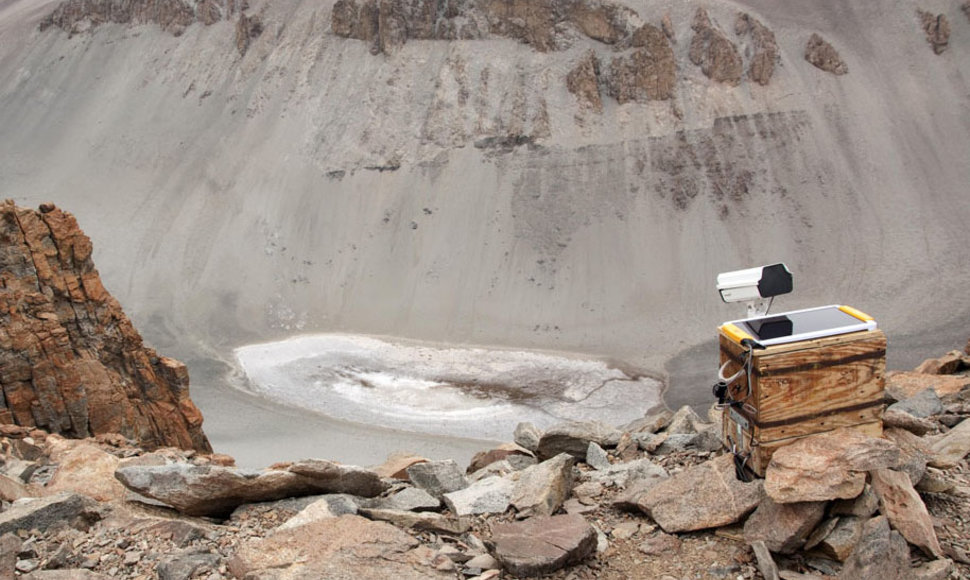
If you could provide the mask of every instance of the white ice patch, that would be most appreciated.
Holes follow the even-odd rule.
[[[529,421],[542,428],[564,420],[599,420],[616,426],[642,416],[645,411],[659,402],[660,383],[653,379],[629,375],[603,361],[537,352],[462,347],[458,348],[392,342],[364,336],[328,334],[296,337],[285,341],[240,347],[234,352],[252,387],[262,396],[342,420],[428,434],[499,440],[509,440],[518,422]]]

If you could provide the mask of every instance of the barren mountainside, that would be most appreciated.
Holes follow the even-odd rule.
[[[718,300],[712,282],[719,271],[784,260],[796,275],[796,292],[783,300],[786,309],[838,302],[852,304],[874,315],[890,336],[965,324],[970,308],[967,292],[970,147],[970,16],[958,0],[871,2],[655,2],[576,0],[377,1],[4,0],[0,8],[0,191],[27,206],[51,199],[75,212],[93,239],[104,279],[154,344],[178,355],[315,330],[364,332],[434,340],[585,351],[658,368],[668,355],[709,338],[715,325],[739,314]]]

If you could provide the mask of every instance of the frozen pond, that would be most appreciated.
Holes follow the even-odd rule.
[[[542,352],[446,346],[384,340],[356,335],[327,334],[302,336],[278,342],[239,347],[234,353],[248,380],[247,388],[266,398],[343,421],[425,434],[480,439],[509,440],[518,422],[529,421],[542,428],[564,420],[600,420],[616,426],[641,417],[649,409],[660,402],[661,383],[653,378],[634,375],[600,360]]]

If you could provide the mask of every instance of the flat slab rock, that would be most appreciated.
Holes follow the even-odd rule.
[[[384,580],[388,578],[429,579],[453,579],[455,574],[436,570],[433,565],[434,553],[405,532],[390,524],[370,521],[359,516],[346,515],[338,518],[323,520],[288,530],[280,530],[265,538],[247,542],[240,547],[228,562],[229,571],[235,578],[258,578],[265,580],[300,578],[324,578],[364,580]]]
[[[736,478],[733,456],[727,454],[688,469],[656,484],[640,496],[637,503],[640,509],[656,521],[664,531],[669,533],[691,531],[723,526],[737,522],[760,503],[764,495],[762,481],[742,482]]]
[[[580,515],[573,514],[548,517],[540,516],[523,521],[506,524],[496,524],[492,529],[493,555],[507,571],[516,576],[531,576],[548,573],[579,562],[594,552],[597,544],[597,534],[594,528]]]
[[[354,466],[348,466],[321,460],[306,460],[291,465],[286,469],[271,469],[260,471],[249,471],[226,467],[207,465],[202,466],[180,463],[158,466],[131,466],[118,468],[114,476],[130,490],[150,498],[163,502],[188,515],[207,516],[225,516],[242,504],[277,500],[282,498],[329,493],[346,493],[363,497],[375,497],[389,487],[375,472]]]

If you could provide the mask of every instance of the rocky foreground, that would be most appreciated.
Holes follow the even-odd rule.
[[[892,374],[888,380],[884,438],[870,438],[845,430],[807,437],[776,452],[764,479],[737,480],[733,457],[720,449],[718,409],[702,419],[689,408],[654,414],[619,428],[587,423],[562,424],[543,433],[526,423],[515,429],[515,442],[477,455],[468,467],[401,454],[372,469],[312,459],[252,471],[235,468],[231,457],[169,448],[147,452],[120,435],[71,440],[33,428],[0,426],[3,461],[0,471],[0,577],[93,579],[98,578],[478,578],[726,578],[807,579],[836,578],[965,579],[970,572],[970,420],[970,353],[953,352],[912,372]]]

